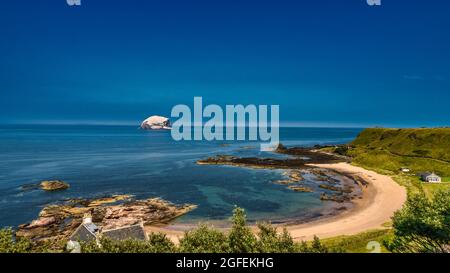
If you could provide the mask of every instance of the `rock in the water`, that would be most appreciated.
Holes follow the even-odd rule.
[[[152,116],[148,118],[141,123],[141,127],[142,129],[151,130],[165,130],[163,129],[169,130],[171,129],[171,125],[169,119],[165,117],[159,116]]]
[[[312,192],[314,191],[310,188],[302,186],[298,186],[296,185],[294,186],[289,186],[288,188],[296,192]]]
[[[69,184],[59,180],[55,180],[53,181],[42,181],[40,184],[40,188],[43,190],[48,191],[52,191],[68,189],[69,188]]]
[[[323,201],[333,201],[339,203],[343,203],[351,200],[348,196],[339,194],[335,194],[331,195],[324,193],[322,193],[320,199]]]

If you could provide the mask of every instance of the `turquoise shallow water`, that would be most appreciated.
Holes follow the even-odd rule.
[[[271,182],[283,178],[282,171],[276,170],[258,170],[225,166],[202,166],[195,164],[196,160],[218,154],[230,154],[240,156],[256,156],[277,157],[281,156],[268,152],[260,152],[258,142],[229,142],[225,145],[221,142],[173,142],[169,131],[147,131],[139,130],[134,126],[2,126],[0,132],[0,226],[16,226],[36,218],[43,206],[69,198],[79,198],[98,197],[114,194],[132,194],[139,198],[160,197],[175,203],[191,203],[199,205],[197,209],[177,220],[179,222],[193,222],[200,219],[213,220],[222,220],[228,218],[235,204],[246,209],[250,220],[270,219],[274,221],[290,218],[303,218],[320,215],[326,206],[319,198],[319,193],[296,193]],[[293,128],[281,128],[281,142],[290,146],[311,146],[317,144],[336,144],[349,142],[359,133],[361,129]],[[61,179],[71,184],[70,190],[49,193],[38,190],[23,191],[22,185],[36,183],[48,179]],[[312,184],[314,177],[306,177]]]

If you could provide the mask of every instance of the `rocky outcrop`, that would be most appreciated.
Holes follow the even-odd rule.
[[[258,168],[287,169],[302,169],[307,168],[304,164],[318,164],[342,162],[342,159],[334,155],[322,153],[306,148],[301,148],[297,147],[293,148],[287,148],[280,143],[275,151],[275,152],[292,156],[285,159],[263,158],[249,157],[243,158],[227,155],[219,155],[201,160],[197,160],[197,164],[204,165],[228,165],[245,167]]]
[[[167,130],[171,129],[171,125],[169,119],[165,117],[159,116],[152,116],[148,118],[141,123],[141,127],[142,129],[151,130]]]
[[[331,201],[339,203],[342,203],[351,201],[351,197],[347,195],[343,194],[330,194],[322,193],[320,197],[321,200],[324,201]]]
[[[335,178],[336,174],[337,173],[331,172],[329,170],[318,168],[312,168],[308,170],[310,171],[309,172],[315,176],[315,180],[325,182],[331,184],[335,184],[340,182],[339,179],[337,179]]]
[[[325,153],[319,151],[315,149],[299,147],[294,147],[290,148],[286,147],[280,143],[275,151],[276,153],[288,155],[306,159],[306,163],[315,164],[319,164],[336,163],[345,161],[344,159],[338,156],[333,154]]]
[[[51,191],[64,190],[69,188],[70,186],[69,184],[59,180],[54,180],[52,181],[42,181],[39,185],[40,188],[45,191]]]
[[[118,195],[109,197],[96,199],[73,199],[60,204],[49,205],[41,211],[37,219],[28,224],[20,225],[18,230],[15,236],[22,237],[27,237],[34,240],[53,239],[67,239],[81,223],[84,215],[89,214],[92,216],[92,221],[99,226],[106,229],[111,229],[139,223],[149,224],[166,223],[196,208],[196,206],[188,204],[180,205],[176,205],[164,200],[157,198],[142,200],[133,200],[132,196],[128,195]]]
[[[282,174],[288,178],[286,179],[279,180],[274,182],[275,184],[284,185],[294,184],[300,182],[304,180],[304,179],[301,172],[298,170],[292,170],[285,172]]]
[[[296,185],[291,185],[293,186],[289,186],[288,188],[294,191],[299,192],[313,192],[313,189],[307,187]]]
[[[177,206],[158,198],[152,198],[154,199],[140,200],[116,206],[110,206],[105,208],[104,216],[101,222],[102,227],[106,229],[112,229],[124,226],[137,224],[142,222],[146,225],[166,223],[178,217],[187,213],[195,208],[195,205],[187,205]]]
[[[261,158],[251,157],[245,158],[241,158],[228,155],[219,155],[202,160],[198,160],[196,164],[203,165],[226,165],[246,167],[255,168],[290,169],[298,168],[304,165],[304,161],[300,159],[283,159]]]
[[[284,153],[288,150],[287,147],[286,147],[282,144],[280,142],[275,150],[276,153]]]
[[[319,185],[320,188],[332,191],[334,191],[342,193],[348,193],[346,194],[352,193],[352,190],[349,188],[343,188],[329,185],[325,184],[323,184]]]

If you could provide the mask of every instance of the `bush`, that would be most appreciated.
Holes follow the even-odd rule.
[[[345,156],[347,155],[349,149],[348,146],[341,146],[343,145],[336,147],[334,151],[337,154]]]
[[[197,229],[190,231],[186,232],[184,237],[180,241],[179,252],[186,253],[225,253],[230,252],[227,236],[223,233],[215,229],[208,227],[207,225],[201,224]]]
[[[321,243],[319,238],[316,236],[314,236],[314,240],[313,241],[310,245],[306,242],[302,242],[298,245],[297,246],[297,252],[304,253],[327,253],[329,252],[328,248]],[[339,250],[335,252],[343,252]]]
[[[257,243],[257,252],[264,253],[290,253],[295,252],[295,245],[291,236],[285,228],[281,234],[278,234],[276,228],[268,224],[259,224],[258,226],[259,230],[258,235],[259,239]]]
[[[170,253],[175,251],[175,245],[163,234],[155,234],[153,233],[149,235],[149,241],[129,240],[116,241],[105,237],[100,238],[99,242],[93,241],[81,244],[81,251],[84,253]]]
[[[32,252],[33,246],[32,242],[29,240],[22,238],[16,238],[12,229],[8,228],[4,229],[0,229],[0,253],[27,253]]]
[[[429,199],[422,193],[411,195],[402,209],[394,214],[393,221],[394,235],[385,243],[388,249],[393,252],[416,253],[436,253],[450,252],[450,190],[440,190],[434,195],[433,199]]]

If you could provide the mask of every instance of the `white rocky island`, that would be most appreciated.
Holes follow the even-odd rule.
[[[170,120],[168,118],[160,116],[152,116],[148,118],[141,123],[141,128],[147,130],[170,130],[171,128]]]

